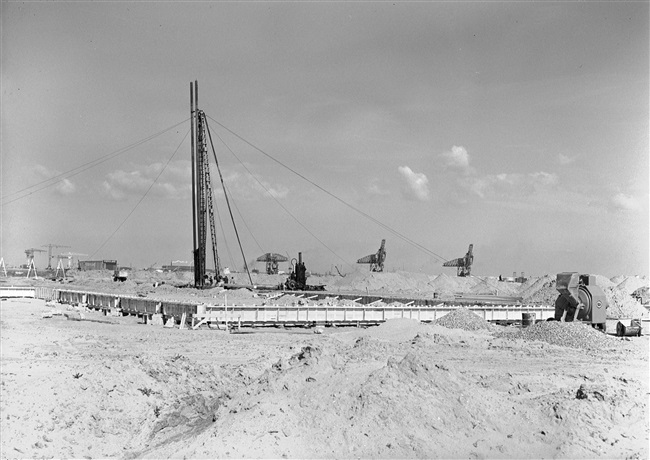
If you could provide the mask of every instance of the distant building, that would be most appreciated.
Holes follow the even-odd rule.
[[[178,271],[183,271],[192,272],[194,269],[193,265],[183,261],[173,261],[168,265],[162,265],[162,271],[171,271],[173,272]]]
[[[79,261],[79,269],[83,271],[94,270],[109,270],[114,271],[117,267],[117,260],[102,260],[100,261]]]

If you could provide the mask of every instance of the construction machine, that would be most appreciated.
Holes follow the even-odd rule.
[[[279,265],[277,264],[280,262],[286,262],[290,259],[280,254],[276,253],[267,253],[255,259],[258,262],[266,262],[266,274],[278,274]]]
[[[580,321],[606,332],[606,312],[608,305],[608,301],[602,288],[598,286],[594,275],[582,274],[574,272],[557,273],[556,286],[559,295],[555,302],[555,309],[554,320],[567,322]]]
[[[370,271],[375,272],[383,272],[384,264],[386,257],[385,244],[386,240],[382,238],[380,247],[376,253],[368,255],[357,260],[357,263],[362,264],[370,264]]]
[[[443,267],[457,267],[457,276],[462,277],[466,277],[470,276],[471,272],[471,267],[473,263],[473,244],[470,244],[468,251],[464,257],[451,260],[443,263]]]
[[[125,268],[116,267],[113,274],[113,280],[122,282],[126,281],[129,275],[129,269]]]
[[[309,285],[306,283],[307,275],[307,271],[304,263],[302,260],[302,253],[299,251],[297,261],[295,258],[291,260],[292,271],[284,284],[279,286],[280,289],[303,291],[325,291],[325,285]]]

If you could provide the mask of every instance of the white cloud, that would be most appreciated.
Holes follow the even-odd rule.
[[[635,211],[640,209],[641,205],[638,199],[630,195],[627,195],[623,193],[619,193],[611,198],[611,203],[615,209],[622,211]]]
[[[559,154],[558,155],[558,162],[562,165],[567,165],[572,163],[576,161],[577,157],[571,157],[561,153]]]
[[[447,166],[455,168],[465,169],[469,167],[469,163],[470,159],[467,150],[463,147],[454,145],[451,150],[443,153],[441,155],[445,161]]]
[[[550,186],[558,184],[558,176],[553,173],[548,173],[541,171],[539,172],[531,173],[527,176],[532,179],[533,185],[542,186]]]
[[[381,187],[378,179],[375,179],[371,181],[371,183],[366,187],[366,191],[370,194],[373,195],[386,196],[390,194],[391,193],[387,190]]]
[[[61,195],[72,195],[77,189],[76,185],[70,179],[59,177],[62,176],[61,171],[54,169],[48,169],[46,166],[38,164],[34,168],[35,175],[44,182],[52,180],[49,184],[53,186],[54,193]]]
[[[539,191],[547,190],[558,184],[558,178],[556,174],[543,172],[536,172],[527,174],[514,173],[510,174],[505,173],[494,175],[487,175],[480,177],[472,177],[461,180],[461,184],[473,193],[482,198],[499,198],[529,195]]]
[[[76,190],[76,188],[75,184],[68,179],[66,178],[61,181],[61,182],[57,184],[56,188],[57,192],[61,194],[62,195],[69,195],[73,194]]]
[[[273,184],[267,181],[254,178],[249,173],[241,174],[238,172],[234,171],[229,173],[224,177],[224,181],[229,192],[239,198],[247,200],[258,200],[263,197],[269,197],[269,195],[277,199],[285,198],[288,194],[290,189],[284,185],[279,183]],[[221,188],[213,183],[213,187]]]
[[[102,190],[103,194],[113,200],[118,201],[124,200],[126,197],[126,193],[110,183],[109,181],[104,181],[102,184]]]
[[[429,200],[429,192],[428,179],[425,174],[413,172],[408,166],[401,166],[397,168],[399,172],[406,181],[405,196],[411,199],[415,199],[421,201],[425,201]]]
[[[170,199],[185,198],[191,195],[191,176],[190,161],[182,160],[167,164],[158,162],[147,165],[135,165],[131,171],[119,170],[108,173],[105,180],[102,184],[102,191],[104,195],[114,200],[123,200],[130,196],[141,196],[148,191],[153,195]]]

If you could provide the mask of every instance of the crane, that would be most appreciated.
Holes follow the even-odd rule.
[[[34,257],[36,252],[45,252],[47,251],[41,249],[35,248],[28,248],[30,249],[25,249],[25,253],[27,258],[27,266],[33,265]]]
[[[470,243],[468,251],[464,257],[459,258],[448,261],[442,264],[445,267],[457,267],[457,276],[462,277],[466,277],[471,275],[471,267],[473,263],[473,244]]]
[[[79,258],[81,256],[87,256],[87,254],[70,252],[66,252],[68,253],[61,253],[57,255],[57,258],[61,261],[65,259],[67,259],[67,267],[68,269],[72,268],[73,257],[74,258],[75,257]]]
[[[357,263],[364,264],[370,264],[370,271],[375,272],[383,272],[386,255],[385,244],[386,240],[382,238],[381,244],[379,250],[375,253],[358,259]]]
[[[52,248],[69,248],[70,246],[61,245],[55,244],[50,243],[42,246],[48,248],[48,264],[47,269],[50,270],[52,269],[51,263],[52,257]]]
[[[27,278],[29,278],[31,270],[33,269],[35,274],[35,278],[37,275],[36,270],[34,262],[34,258],[35,252],[45,252],[47,251],[41,249],[35,248],[28,248],[30,249],[25,249],[25,253],[27,257],[27,266],[28,270],[27,274]]]
[[[278,262],[285,262],[289,260],[288,258],[280,254],[276,253],[265,253],[264,255],[260,256],[255,260],[258,262],[266,262],[266,274],[278,274]]]

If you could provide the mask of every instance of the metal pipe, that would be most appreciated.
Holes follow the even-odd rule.
[[[191,117],[191,152],[192,196],[193,238],[192,254],[193,256],[193,263],[196,269],[196,257],[195,255],[196,251],[196,193],[195,182],[196,178],[195,171],[195,121],[194,100],[193,98],[194,94],[193,83],[190,81],[190,95]]]

